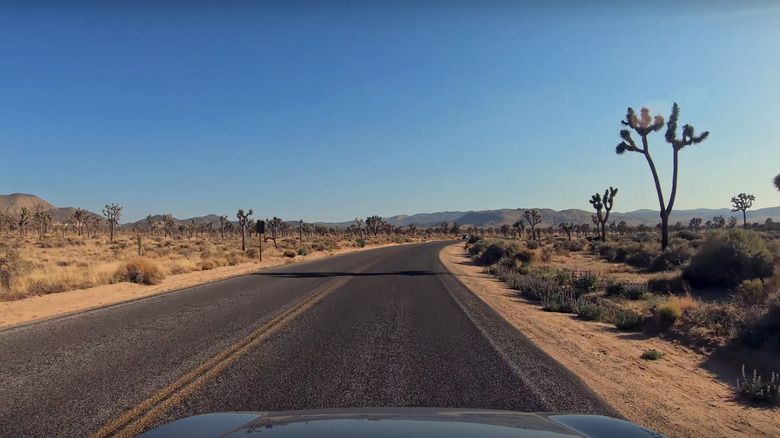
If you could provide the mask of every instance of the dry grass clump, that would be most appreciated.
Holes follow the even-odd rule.
[[[139,284],[150,285],[159,284],[165,276],[154,262],[144,257],[136,257],[125,264],[118,269],[115,274],[116,281],[125,281]]]

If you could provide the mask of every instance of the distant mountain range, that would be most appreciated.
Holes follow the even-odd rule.
[[[407,226],[412,223],[421,228],[438,226],[444,221],[452,223],[456,222],[463,226],[499,226],[505,224],[512,224],[519,220],[524,221],[522,215],[526,208],[513,209],[488,210],[480,211],[454,211],[391,216],[384,220],[395,226]],[[72,207],[57,207],[34,195],[17,193],[9,195],[0,195],[0,210],[17,215],[23,206],[33,211],[38,207],[50,213],[54,222],[67,221],[76,209]],[[576,224],[590,224],[593,212],[579,209],[556,210],[541,208],[535,209],[541,214],[543,227],[568,222]],[[705,222],[721,214],[725,219],[734,216],[741,220],[741,212],[734,213],[729,209],[697,209],[673,211],[669,222],[673,224],[679,221],[687,224],[693,217],[701,217]],[[631,226],[642,224],[653,226],[661,221],[657,210],[641,209],[623,213],[612,213],[609,220],[624,221]],[[768,218],[780,222],[780,206],[746,211],[749,222],[763,222]],[[175,220],[181,224],[192,222],[219,225],[219,217],[216,213],[203,216]],[[344,222],[314,222],[319,225],[345,227],[354,224],[354,220]],[[143,228],[148,228],[147,220],[143,219],[135,222],[123,223],[124,226]],[[162,215],[153,215],[158,220],[162,220]],[[91,215],[102,216],[91,211]]]

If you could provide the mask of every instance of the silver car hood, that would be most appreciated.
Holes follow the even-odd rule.
[[[164,425],[140,436],[144,438],[179,437],[200,438],[255,438],[303,438],[307,437],[326,438],[426,438],[439,436],[453,438],[477,437],[482,438],[572,438],[576,437],[599,438],[644,438],[664,436],[645,428],[623,420],[604,416],[569,414],[539,413],[527,413],[487,410],[421,408],[362,408],[271,412],[207,414],[188,418]]]

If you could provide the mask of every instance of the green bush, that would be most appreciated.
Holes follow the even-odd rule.
[[[620,309],[613,315],[613,322],[618,329],[628,331],[641,331],[644,322],[642,315],[633,310],[625,309]]]
[[[770,277],[773,272],[773,257],[758,233],[750,230],[735,229],[726,231],[721,231],[708,238],[691,259],[690,263],[683,273],[683,277],[695,287],[718,286],[733,287],[745,280]]]
[[[760,279],[752,279],[750,280],[746,280],[740,283],[736,290],[737,297],[743,302],[747,304],[762,304],[768,299],[768,292],[764,286],[764,282]]]
[[[682,311],[678,305],[672,302],[669,302],[658,305],[655,309],[655,313],[661,321],[672,323],[676,322],[682,315]]]
[[[605,295],[609,297],[617,296],[621,296],[625,295],[626,285],[622,283],[613,283],[606,286]]]
[[[486,266],[492,265],[498,262],[503,258],[512,255],[516,247],[515,243],[510,243],[508,244],[503,242],[501,243],[495,243],[491,244],[477,257],[476,262],[481,265]]]
[[[283,253],[284,257],[290,258],[294,258],[296,256],[296,252],[292,250],[285,250]]]
[[[298,250],[297,254],[303,256],[309,255],[311,253],[311,249],[309,246],[305,246],[305,245],[298,249]]]
[[[598,275],[590,272],[586,272],[585,274],[573,279],[573,283],[574,287],[587,293],[595,291],[598,289],[600,282]]]
[[[686,230],[676,232],[675,237],[689,241],[693,241],[698,239],[700,235],[692,231]]]
[[[649,349],[651,350],[646,350],[641,356],[642,359],[649,360],[657,360],[661,359],[664,355],[664,354],[654,349]]]
[[[365,239],[361,238],[359,238],[355,240],[356,243],[359,248],[362,248],[366,246],[366,242]]]
[[[773,372],[767,380],[763,380],[762,376],[758,375],[755,369],[750,377],[746,376],[744,364],[742,369],[742,379],[737,379],[737,389],[738,393],[748,400],[755,403],[770,404],[776,404],[778,401],[778,386],[780,383],[780,376]]]
[[[646,285],[642,284],[633,284],[625,287],[624,293],[621,295],[625,298],[629,300],[637,300],[646,299],[650,293]]]
[[[644,249],[632,254],[631,254],[626,257],[626,263],[631,266],[637,268],[646,268],[650,266],[656,256],[653,252]]]
[[[527,249],[534,250],[539,248],[540,247],[539,243],[534,240],[528,240],[530,241],[526,241],[525,246],[526,244]]]
[[[572,306],[574,313],[577,314],[580,319],[588,321],[602,321],[607,313],[604,307],[597,303],[584,300],[581,298]]]
[[[562,288],[556,288],[556,290],[541,296],[541,300],[542,308],[547,311],[554,312],[573,313],[574,311],[572,306],[576,299],[573,291]]]
[[[520,283],[517,288],[522,296],[535,301],[541,301],[543,297],[556,293],[560,286],[553,279],[536,275],[523,275],[519,281]]]
[[[681,266],[689,260],[690,260],[692,252],[690,248],[686,246],[679,245],[677,246],[668,247],[665,251],[653,258],[649,266],[649,271],[656,272],[673,270]]]

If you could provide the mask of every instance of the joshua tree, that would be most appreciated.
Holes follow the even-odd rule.
[[[624,235],[628,233],[630,231],[630,227],[628,225],[625,221],[620,221],[617,225],[617,231],[620,235]]]
[[[414,223],[410,223],[412,224],[409,224],[408,232],[410,236],[416,236],[417,232],[417,228],[415,224]]]
[[[26,234],[26,228],[29,223],[30,217],[30,211],[26,207],[22,207],[20,212],[19,217],[18,223],[20,231],[20,235]]]
[[[611,187],[606,190],[603,197],[598,193],[592,196],[590,202],[597,213],[596,216],[597,221],[596,225],[601,228],[601,239],[604,243],[606,240],[606,226],[610,212],[613,207],[614,198],[619,190],[616,188]],[[602,216],[602,208],[606,212]]]
[[[511,226],[517,231],[518,237],[519,240],[522,236],[525,226],[522,222],[523,221],[518,220]]]
[[[169,236],[173,237],[174,232],[176,228],[176,222],[172,215],[173,214],[164,214],[162,218],[165,237]]]
[[[740,194],[736,196],[731,198],[731,202],[733,205],[732,212],[742,211],[743,215],[743,227],[747,229],[746,216],[746,210],[752,207],[752,203],[755,199],[755,196],[751,194],[740,193]]]
[[[632,108],[628,108],[626,118],[620,123],[632,129],[640,136],[642,147],[638,147],[631,135],[631,129],[624,129],[619,132],[623,141],[616,146],[616,154],[621,155],[627,151],[640,153],[644,156],[650,168],[658,198],[660,209],[662,240],[662,250],[666,249],[669,243],[668,232],[668,220],[673,208],[677,190],[678,164],[678,156],[680,151],[687,146],[700,143],[708,137],[710,132],[706,131],[695,137],[693,126],[687,124],[682,127],[682,137],[677,139],[677,124],[679,116],[679,107],[675,101],[668,123],[665,138],[666,142],[672,145],[673,151],[673,167],[671,193],[668,202],[665,203],[661,185],[655,165],[649,151],[648,135],[662,129],[664,123],[663,116],[657,115],[652,118],[647,108],[642,108],[639,118]]]
[[[225,238],[226,225],[229,221],[227,216],[221,216],[219,217],[220,225],[220,229],[221,239],[224,240]]]
[[[38,231],[40,240],[43,238],[49,226],[51,225],[52,219],[51,215],[47,212],[43,212],[39,207],[33,215],[33,221]]]
[[[731,229],[735,228],[738,222],[738,220],[736,217],[732,216],[728,219],[727,228]]]
[[[460,234],[461,225],[456,222],[454,222],[450,227],[450,233],[456,236]]]
[[[242,241],[242,251],[246,251],[246,244],[245,246],[247,223],[248,225],[249,217],[253,214],[253,210],[251,208],[246,214],[243,209],[239,209],[237,213],[237,217],[239,225],[241,229]]]
[[[446,236],[448,234],[450,227],[450,226],[449,222],[445,220],[445,221],[442,222],[440,226],[441,233]]]
[[[697,217],[695,217],[690,220],[689,224],[689,228],[695,232],[699,232],[699,229],[700,231],[703,220],[704,219]]]
[[[564,222],[559,224],[559,229],[564,232],[567,236],[569,241],[571,241],[571,236],[574,229],[574,225],[572,223],[568,223]]]
[[[363,234],[363,225],[364,221],[362,219],[356,218],[355,220],[357,229],[359,234],[359,237],[364,237]]]
[[[154,216],[150,215],[146,216],[146,220],[149,226],[150,231],[150,235],[153,235],[155,230],[158,223]]]
[[[266,229],[267,235],[266,240],[271,240],[274,242],[274,246],[278,248],[277,242],[277,238],[279,234],[283,231],[283,229],[286,224],[281,218],[275,217],[270,220],[266,220]]]
[[[724,227],[726,223],[726,219],[721,215],[720,215],[713,217],[712,222],[713,222],[713,226],[715,229],[719,229]]]
[[[78,235],[82,235],[83,231],[83,226],[88,214],[86,210],[78,208],[71,214],[71,219],[75,226],[77,231]]]
[[[779,174],[775,176],[773,180],[773,185],[774,185],[776,189],[780,191],[780,174]]]
[[[375,215],[366,218],[365,223],[367,229],[375,236],[377,236],[379,232],[383,227],[384,222],[381,216]]]
[[[541,215],[535,210],[528,210],[524,211],[523,216],[528,222],[531,228],[532,239],[536,238],[535,229],[536,225],[542,222]]]
[[[106,216],[109,227],[110,238],[110,242],[113,242],[114,229],[118,222],[121,216],[122,207],[115,204],[105,205],[105,207],[103,210],[103,215]]]

